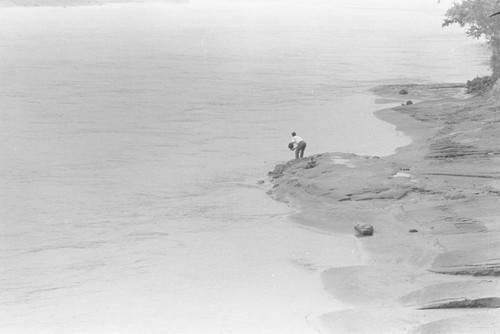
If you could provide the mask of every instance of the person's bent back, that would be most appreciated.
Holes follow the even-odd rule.
[[[305,141],[299,136],[297,136],[295,132],[292,132],[292,143],[296,145],[292,150],[295,150],[295,158],[297,159],[300,158],[298,157],[303,158],[305,149],[307,145]]]

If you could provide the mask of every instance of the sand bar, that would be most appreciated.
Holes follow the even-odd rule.
[[[278,165],[270,175],[274,188],[269,192],[275,199],[288,202],[301,210],[294,218],[299,223],[351,236],[357,234],[353,227],[358,223],[371,224],[376,232],[371,236],[357,238],[363,264],[326,269],[321,275],[325,290],[336,299],[348,305],[347,309],[320,315],[321,333],[494,333],[500,331],[500,171],[500,102],[497,98],[464,96],[462,84],[443,85],[380,86],[374,91],[381,99],[423,101],[376,112],[376,116],[395,125],[412,139],[412,143],[388,157],[362,156],[340,152],[320,154]],[[410,93],[403,98],[398,93],[403,87]]]

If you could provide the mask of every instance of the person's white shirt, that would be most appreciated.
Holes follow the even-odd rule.
[[[296,135],[292,137],[293,142],[295,142],[297,144],[302,141],[304,140],[299,136]]]

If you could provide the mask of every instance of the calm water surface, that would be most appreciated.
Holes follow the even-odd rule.
[[[264,186],[256,185],[276,163],[293,157],[286,147],[292,130],[308,140],[307,154],[334,151],[387,155],[409,140],[371,115],[378,108],[367,90],[379,84],[400,83],[462,82],[487,73],[487,50],[480,44],[466,39],[460,29],[440,27],[445,7],[429,0],[420,2],[371,1],[299,2],[193,1],[187,5],[144,4],[70,8],[0,8],[0,189],[0,331],[11,333],[147,333],[303,333],[313,329],[312,316],[343,307],[322,292],[318,276],[322,269],[359,262],[355,240],[295,226],[286,219],[291,209],[266,197]],[[353,249],[351,258],[336,259],[335,247]]]

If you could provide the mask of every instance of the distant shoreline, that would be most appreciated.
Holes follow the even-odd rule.
[[[100,6],[108,4],[138,3],[188,3],[190,0],[0,0],[0,8],[23,7],[65,7],[88,6]]]
[[[347,153],[324,153],[278,165],[270,175],[274,187],[269,193],[275,198],[300,208],[301,212],[293,217],[298,223],[353,237],[362,254],[363,264],[327,269],[322,273],[323,286],[335,299],[349,306],[344,310],[319,316],[325,333],[371,333],[375,327],[378,333],[418,333],[455,332],[482,333],[500,331],[500,265],[497,259],[500,252],[500,174],[497,169],[500,158],[500,120],[498,113],[500,101],[496,98],[463,96],[460,84],[443,85],[399,85],[378,87],[373,91],[385,100],[404,102],[410,100],[422,102],[377,111],[375,115],[411,137],[412,142],[389,157],[360,156]],[[374,227],[374,236],[354,238],[356,223],[368,223]],[[338,257],[349,251],[332,245],[331,253]],[[399,94],[405,88],[408,94]]]

